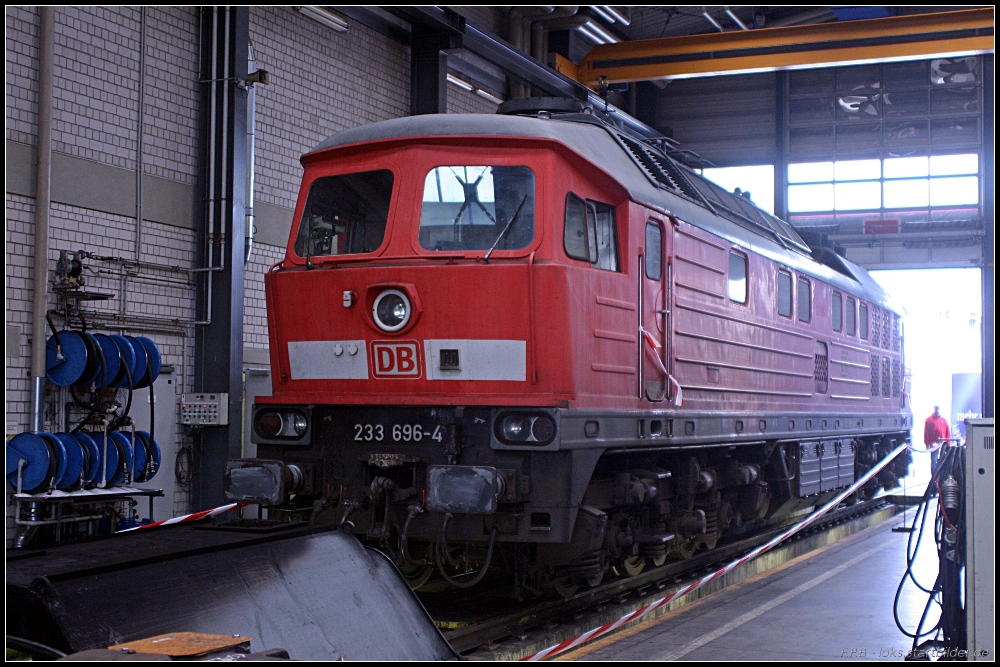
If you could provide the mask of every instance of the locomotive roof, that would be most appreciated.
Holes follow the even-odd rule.
[[[589,122],[580,122],[581,114],[574,114],[575,120],[564,120],[555,115],[550,118],[481,114],[431,114],[405,117],[365,125],[338,133],[321,142],[308,154],[353,144],[411,138],[454,136],[525,137],[553,140],[565,145],[615,178],[629,193],[633,200],[657,208],[699,228],[724,238],[737,245],[836,286],[841,289],[898,312],[902,311],[864,269],[830,252],[810,254],[811,250],[787,223],[760,210],[744,197],[728,192],[672,159],[662,151],[595,119]]]

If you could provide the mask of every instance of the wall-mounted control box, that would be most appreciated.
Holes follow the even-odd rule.
[[[181,399],[181,412],[182,424],[186,425],[201,426],[228,425],[228,407],[229,393],[200,393],[198,394],[182,394]]]

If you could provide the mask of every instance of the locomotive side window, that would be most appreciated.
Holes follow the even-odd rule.
[[[869,318],[868,315],[868,306],[863,302],[859,304],[859,321],[860,337],[863,341],[868,339]]]
[[[747,295],[747,257],[739,253],[731,250],[729,258],[729,266],[728,293],[730,300],[739,303],[746,303]]]
[[[842,312],[843,308],[842,299],[842,295],[838,292],[834,292],[832,296],[832,322],[833,330],[837,332],[842,331],[843,325],[843,321]]]
[[[582,199],[573,194],[567,194],[564,227],[564,248],[567,255],[572,258],[593,263],[597,256],[592,233],[593,221],[596,215],[592,213],[592,208]],[[588,221],[588,212],[591,214]]]
[[[851,336],[854,336],[856,332],[856,304],[855,299],[849,297],[847,298],[846,321],[846,333]]]
[[[317,178],[310,187],[295,243],[295,253],[301,257],[353,254],[373,252],[381,245],[384,239],[394,179],[392,172],[387,169]]]
[[[779,270],[777,283],[778,309],[778,314],[785,317],[791,317],[792,313],[792,277],[789,272]]]
[[[645,246],[646,253],[645,260],[645,269],[646,277],[651,280],[660,280],[662,272],[662,231],[660,227],[657,223],[650,221],[646,225]]]
[[[427,250],[516,250],[526,248],[533,241],[535,233],[535,178],[531,169],[525,166],[442,166],[430,170],[425,179],[421,211],[419,238],[421,247]]]
[[[798,282],[798,317],[799,321],[807,323],[811,321],[811,298],[810,281],[799,277]]]
[[[587,202],[593,206],[596,216],[594,234],[596,240],[597,260],[595,264],[596,268],[611,271],[619,271],[617,239],[614,207],[598,202]]]

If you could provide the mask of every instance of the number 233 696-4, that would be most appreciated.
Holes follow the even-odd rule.
[[[389,427],[379,424],[365,423],[367,424],[355,423],[354,428],[354,440],[365,442],[382,442],[388,438],[394,442],[420,442],[427,438],[440,443],[443,439],[442,429],[440,425],[434,427],[433,431],[420,424],[394,424]]]

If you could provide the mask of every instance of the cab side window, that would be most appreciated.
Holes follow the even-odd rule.
[[[807,323],[811,321],[811,289],[810,282],[803,278],[798,278],[798,321]]]
[[[747,259],[745,255],[735,251],[731,251],[729,257],[728,295],[731,301],[738,303],[745,304],[747,300]]]
[[[832,323],[833,331],[838,332],[842,331],[843,325],[843,308],[842,295],[838,292],[834,292],[832,296]]]
[[[777,310],[779,315],[790,318],[792,315],[792,277],[790,273],[780,269],[777,276]]]
[[[859,319],[860,337],[863,341],[868,339],[869,322],[868,305],[863,302],[859,304]]]
[[[645,237],[645,273],[647,278],[651,280],[660,280],[662,273],[662,231],[658,223],[652,220],[647,223]]]
[[[618,249],[614,207],[599,202],[587,201],[592,206],[595,214],[595,232],[597,260],[594,264],[597,268],[610,271],[619,271]]]
[[[598,202],[585,200],[570,192],[567,196],[564,224],[564,250],[570,258],[587,261],[597,268],[610,271],[619,271],[618,249],[614,207]]]
[[[847,298],[846,319],[846,333],[851,336],[854,336],[856,332],[856,302],[854,298],[849,297]]]
[[[567,255],[571,258],[593,263],[596,258],[596,252],[592,252],[592,236],[590,230],[588,205],[584,200],[572,193],[568,193],[566,200],[564,227],[564,248]]]

